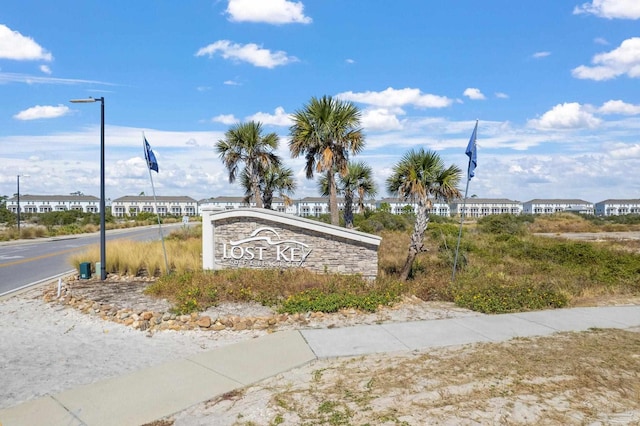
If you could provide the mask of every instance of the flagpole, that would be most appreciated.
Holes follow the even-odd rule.
[[[146,139],[143,131],[142,133],[143,135],[143,149],[145,153],[145,158],[147,163],[147,167],[151,183],[154,201],[155,208],[157,216],[158,225],[159,233],[161,240],[164,257],[166,271],[167,275],[170,273],[169,267],[165,245],[164,238],[161,225],[161,221],[158,208],[156,195],[155,188],[152,176],[151,169],[149,166],[149,159],[147,154]]]
[[[457,265],[459,250],[460,243],[463,224],[464,216],[466,212],[466,202],[468,191],[470,179],[468,176],[465,192],[462,209],[460,213],[461,218],[460,219],[459,231],[456,248],[453,268],[452,275],[452,281],[455,281],[455,276]],[[469,163],[472,161],[470,159]]]
[[[472,177],[471,171],[472,161],[476,161],[475,155],[476,153],[476,145],[478,121],[477,119],[476,122],[469,145],[466,152],[469,157],[467,172],[467,179],[465,192],[463,201],[463,205],[460,214],[460,220],[459,231],[456,248],[453,267],[452,274],[452,282],[455,281],[455,277],[459,252],[459,248],[460,244],[464,217],[466,213],[466,202],[468,193],[469,183]],[[471,152],[469,152],[469,146],[473,147],[472,148]]]

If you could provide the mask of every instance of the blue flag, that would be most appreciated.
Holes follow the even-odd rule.
[[[144,137],[145,149],[145,158],[147,162],[148,168],[157,172],[159,172],[159,169],[157,161],[155,155],[151,149],[149,144],[146,139],[146,137]]]
[[[476,142],[478,122],[477,120],[474,129],[467,147],[465,153],[469,157],[468,174],[468,180],[475,176],[475,169],[477,165],[477,147]]]

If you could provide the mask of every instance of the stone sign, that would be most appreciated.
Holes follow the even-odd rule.
[[[376,277],[378,264],[378,249],[381,237],[265,209],[246,209],[220,210],[204,207],[203,212],[203,268],[209,270],[232,268],[304,268],[318,272],[353,274],[360,274],[364,277],[372,279]]]

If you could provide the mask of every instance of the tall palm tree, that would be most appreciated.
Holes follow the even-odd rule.
[[[372,168],[363,162],[349,162],[347,174],[343,176],[338,176],[337,183],[337,193],[344,196],[344,214],[345,226],[349,228],[353,228],[353,207],[354,195],[357,194],[357,201],[360,214],[364,211],[364,202],[367,197],[374,197],[377,193],[377,189],[372,177],[373,175]],[[325,175],[319,181],[320,190],[323,196],[329,195],[328,182]]]
[[[256,207],[261,208],[263,205],[259,185],[261,171],[265,170],[271,165],[280,164],[280,159],[274,152],[277,147],[279,139],[276,133],[270,133],[262,136],[262,123],[253,121],[238,123],[231,127],[225,134],[225,139],[218,141],[215,148],[229,172],[229,182],[233,183],[237,177],[240,164],[244,163],[244,169],[251,183],[252,192]]]
[[[293,201],[290,197],[294,194],[297,185],[291,168],[284,167],[280,164],[273,164],[264,171],[260,172],[261,176],[259,184],[260,191],[262,195],[263,207],[271,210],[274,191],[284,200],[285,206],[291,205]],[[245,189],[245,196],[247,200],[251,199],[253,195],[253,191],[250,179],[246,173],[242,173],[242,185]]]
[[[353,103],[334,99],[328,95],[319,99],[314,97],[302,109],[295,112],[292,116],[294,123],[290,128],[291,139],[289,145],[293,159],[304,154],[306,161],[305,171],[308,179],[313,178],[315,172],[326,174],[329,192],[329,202],[332,224],[339,225],[339,217],[335,173],[345,176],[350,153],[354,155],[360,152],[364,146],[364,135],[360,125],[361,112]]]
[[[388,191],[406,201],[417,202],[416,218],[409,246],[408,255],[400,276],[401,280],[406,280],[410,273],[414,260],[419,253],[425,251],[424,244],[424,233],[427,228],[429,219],[427,210],[431,208],[433,199],[446,201],[453,198],[462,196],[457,187],[463,174],[457,166],[453,165],[446,168],[440,156],[436,152],[422,149],[412,150],[405,154],[400,161],[394,167],[392,173],[386,181]]]

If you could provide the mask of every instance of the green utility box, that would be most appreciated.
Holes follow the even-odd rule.
[[[84,263],[80,263],[80,278],[83,279],[87,279],[91,278],[91,263],[89,262],[82,262]]]

